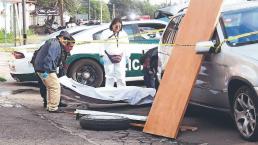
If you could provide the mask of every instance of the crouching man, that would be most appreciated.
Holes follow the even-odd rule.
[[[64,112],[64,111],[58,108],[58,107],[60,100],[61,92],[61,88],[59,80],[56,72],[62,61],[62,55],[66,48],[67,43],[72,40],[74,41],[68,32],[64,31],[62,31],[56,38],[50,39],[46,41],[37,53],[36,57],[35,58],[34,67],[35,71],[38,75],[46,87],[47,91],[47,111],[53,113],[60,113]]]

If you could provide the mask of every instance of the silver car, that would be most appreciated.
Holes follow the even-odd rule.
[[[231,5],[223,5],[221,16],[210,42],[213,42],[215,47],[219,47],[219,52],[215,53],[211,53],[213,49],[209,49],[209,53],[205,54],[205,58],[196,82],[192,95],[190,103],[193,104],[226,111],[230,112],[233,118],[240,135],[246,140],[253,141],[258,139],[258,93],[258,33],[240,38],[233,37],[246,33],[258,31],[258,2],[244,2]],[[185,12],[182,12],[172,18],[165,30],[158,49],[159,60],[161,61],[160,71],[163,72],[169,57],[173,53],[172,48],[173,47],[166,45],[174,43],[178,28]],[[233,38],[232,40],[224,42],[224,39]]]

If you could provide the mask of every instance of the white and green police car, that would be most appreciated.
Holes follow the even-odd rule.
[[[103,85],[105,72],[103,66],[100,61],[100,53],[103,48],[103,43],[94,43],[100,41],[100,37],[103,31],[109,28],[109,24],[101,25],[102,26],[95,27],[89,30],[78,33],[73,36],[78,43],[71,52],[71,56],[67,59],[68,69],[68,76],[72,77],[75,80],[83,84],[97,87]],[[127,66],[126,77],[126,81],[130,81],[143,80],[142,67],[140,63],[140,58],[144,52],[152,48],[156,47],[162,34],[163,30],[160,30],[166,27],[167,22],[162,21],[158,20],[147,20],[143,21],[137,21],[123,22],[123,29],[128,35],[129,43],[126,47],[126,52],[131,54]],[[139,34],[144,31],[148,32],[142,34]]]
[[[98,87],[104,82],[104,76],[105,74],[103,66],[100,61],[100,52],[103,47],[103,43],[95,43],[100,40],[101,33],[109,27],[109,24],[104,24],[89,28],[89,29],[72,32],[73,36],[78,44],[76,44],[71,52],[71,56],[67,59],[68,69],[67,67],[68,76],[72,77],[75,80],[83,84]],[[157,47],[158,43],[163,31],[162,29],[166,27],[167,22],[162,21],[158,20],[146,20],[142,21],[135,21],[123,22],[123,27],[124,31],[128,34],[129,44],[125,47],[130,54],[130,59],[127,65],[126,77],[126,81],[132,81],[143,80],[142,67],[139,60],[143,53],[152,48]],[[32,66],[29,62],[32,56],[32,52],[28,53],[27,51],[16,51],[14,54],[14,59],[11,60],[9,64],[11,74],[13,78],[19,81],[35,81],[36,79]],[[153,33],[141,33],[145,31],[146,32],[150,31]]]

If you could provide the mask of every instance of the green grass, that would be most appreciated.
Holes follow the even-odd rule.
[[[15,41],[14,38],[14,33],[12,32],[8,33],[6,35],[6,42],[9,43],[13,43]],[[2,29],[0,31],[0,43],[4,43],[5,41],[5,31],[6,30]],[[33,31],[34,30],[29,29],[28,31],[27,29],[27,34],[28,36],[35,35]]]
[[[14,34],[12,33],[7,33],[6,36],[6,42],[9,43],[13,42],[14,40]],[[5,34],[4,36],[5,33],[3,29],[1,30],[0,31],[0,43],[4,43],[5,41]]]
[[[0,82],[5,82],[7,80],[1,77],[0,78]]]

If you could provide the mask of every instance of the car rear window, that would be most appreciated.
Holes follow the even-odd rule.
[[[175,40],[178,29],[179,26],[182,19],[184,15],[180,15],[175,17],[169,22],[169,23],[163,35],[162,39],[162,43],[165,44],[173,44]]]

